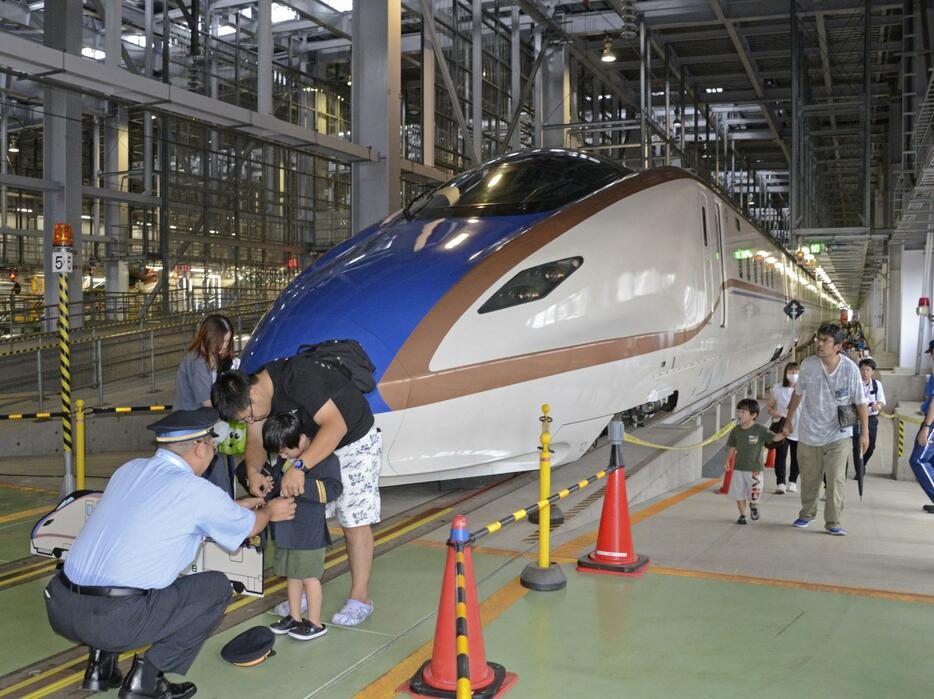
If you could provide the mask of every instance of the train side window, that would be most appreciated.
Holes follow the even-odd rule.
[[[702,227],[704,247],[708,247],[708,234],[706,212],[706,208],[702,206],[701,209]]]

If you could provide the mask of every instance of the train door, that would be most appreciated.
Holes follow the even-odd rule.
[[[716,265],[718,272],[719,279],[718,290],[721,300],[720,307],[720,328],[726,328],[728,321],[728,304],[726,260],[723,225],[722,204],[718,199],[715,203],[715,232],[716,246],[715,253],[718,264]]]
[[[698,196],[701,222],[702,244],[702,251],[704,263],[704,281],[706,292],[706,311],[708,315],[712,313],[717,294],[714,279],[714,271],[711,234],[709,202],[707,196],[703,193]]]

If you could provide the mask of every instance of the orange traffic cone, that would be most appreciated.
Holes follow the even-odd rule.
[[[776,456],[776,449],[767,449],[767,455],[766,460],[764,464],[765,468],[774,468],[775,464]]]
[[[628,503],[621,453],[622,435],[622,421],[612,420],[608,431],[612,445],[611,450],[610,465],[619,467],[609,475],[606,490],[597,542],[595,550],[578,560],[577,569],[579,572],[636,576],[642,575],[650,558],[634,553],[632,539]]]
[[[735,461],[735,453],[729,456],[725,470],[723,483],[720,489],[714,492],[718,494],[727,494],[729,490],[733,473]]]
[[[456,697],[458,656],[456,646],[455,549],[451,541],[467,541],[468,533],[466,517],[458,514],[453,521],[435,631],[432,657],[422,665],[409,682],[396,690],[417,697]],[[484,645],[476,595],[476,588],[470,546],[464,549],[464,586],[467,593],[466,608],[469,674],[472,696],[476,699],[491,699],[503,695],[517,682],[518,677],[498,664],[486,661]]]

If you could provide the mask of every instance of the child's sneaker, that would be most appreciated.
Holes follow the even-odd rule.
[[[798,492],[798,487],[796,482],[792,481],[788,484],[788,492]]]
[[[287,632],[289,636],[296,639],[305,641],[314,639],[327,633],[327,627],[323,623],[319,627],[306,619],[296,625],[296,626]]]
[[[294,629],[300,626],[300,622],[293,619],[290,615],[286,615],[279,621],[270,625],[269,627],[274,634],[281,635],[288,634]]]
[[[786,492],[786,484],[782,483],[778,483],[775,493],[776,494],[785,494]]]
[[[754,504],[750,504],[750,516],[753,521],[759,520],[760,516],[758,505]]]
[[[747,520],[745,516],[744,515],[740,515],[736,521],[736,524],[742,525],[746,525],[747,524]]]
[[[838,526],[836,527],[830,527],[826,529],[827,533],[834,536],[845,536],[848,532],[843,528]]]

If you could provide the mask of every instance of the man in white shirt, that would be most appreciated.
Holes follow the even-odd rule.
[[[840,354],[845,334],[837,324],[825,323],[819,328],[815,341],[815,355],[802,361],[799,379],[789,405],[784,432],[788,435],[800,407],[800,416],[797,424],[799,443],[798,450],[802,508],[793,525],[799,528],[806,528],[817,515],[817,501],[822,477],[826,476],[827,498],[824,510],[825,528],[830,535],[843,536],[847,532],[840,524],[845,502],[845,471],[853,430],[852,426],[840,426],[837,408],[855,405],[860,427],[859,448],[861,454],[867,450],[869,438],[867,403],[859,370],[853,361]]]

